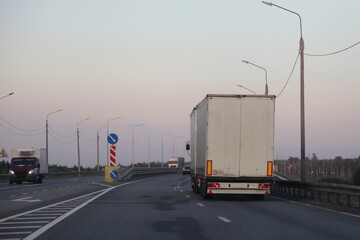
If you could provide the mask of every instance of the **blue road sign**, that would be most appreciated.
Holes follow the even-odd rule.
[[[117,179],[118,175],[118,171],[116,170],[114,170],[110,172],[110,177],[113,179]]]
[[[112,133],[108,135],[107,140],[109,144],[113,145],[117,143],[118,141],[118,136],[116,134]]]

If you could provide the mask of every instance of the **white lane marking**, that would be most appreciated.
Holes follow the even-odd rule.
[[[0,235],[16,235],[25,234],[29,234],[32,232],[6,232],[4,233],[0,233]]]
[[[24,224],[29,224],[28,220],[27,222],[20,222],[16,221],[18,222],[6,222],[0,223],[0,225],[9,225]],[[33,224],[39,224],[48,223],[51,221],[33,221],[29,223]]]
[[[37,216],[59,216],[63,214],[64,213],[38,213],[40,214],[35,213],[33,214],[27,214],[26,216],[36,217]]]
[[[195,203],[199,206],[202,207],[206,206],[201,203]]]
[[[115,188],[120,187],[134,183],[147,180],[148,179],[140,179],[140,180],[129,182],[109,188],[105,190],[97,191],[101,193],[97,195],[85,202],[73,209],[61,216],[57,218],[53,221],[41,228],[29,235],[25,238],[22,240],[32,240],[39,236],[43,233],[63,220],[79,210],[84,207],[91,202],[95,200],[106,193]],[[68,201],[63,201],[65,202],[72,201],[70,200],[66,200]],[[95,194],[93,193],[89,194],[86,195],[88,195]],[[79,196],[81,197],[76,197],[79,198],[84,196]],[[55,205],[59,204],[58,202],[57,204],[53,204]]]
[[[270,197],[273,198],[280,200],[286,201],[292,203],[306,206],[319,209],[324,210],[329,212],[333,212],[345,215],[354,217],[359,218],[360,218],[360,215],[357,215],[349,213],[338,211],[330,209],[322,208],[324,207],[315,206],[310,204],[304,203],[288,200],[286,199],[273,196]]]
[[[29,220],[38,219],[36,220],[45,219],[56,219],[56,217],[52,217],[48,216],[49,217],[18,217],[13,219],[16,220]]]
[[[39,228],[42,226],[40,225],[38,226],[24,226],[10,227],[0,227],[1,230],[10,229],[19,229],[34,228]]]
[[[182,188],[180,191],[181,192],[183,192]]]
[[[24,197],[26,198],[22,198],[11,200],[14,201],[20,201],[32,203],[33,202],[38,202],[42,200],[38,199],[30,199],[33,197]]]
[[[185,195],[186,198],[190,198],[190,195]]]
[[[219,219],[227,223],[228,223],[232,222],[228,219],[224,217],[220,216],[218,216]]]

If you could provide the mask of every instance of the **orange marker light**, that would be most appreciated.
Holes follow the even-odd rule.
[[[268,161],[267,164],[267,176],[273,176],[273,162],[272,161]]]
[[[208,176],[212,176],[212,160],[207,160],[207,168],[206,175]]]

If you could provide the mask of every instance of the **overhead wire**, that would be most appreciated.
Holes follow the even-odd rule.
[[[344,49],[329,53],[323,54],[306,54],[306,53],[303,55],[314,57],[321,57],[328,56],[340,53],[350,49],[354,47],[359,44],[360,44],[360,41],[348,47],[344,48]],[[295,63],[289,76],[289,77],[286,82],[284,86],[280,92],[277,96],[278,97],[280,96],[286,87],[289,82],[294,70],[297,63],[298,59],[300,55],[300,53],[298,53]]]
[[[36,133],[28,134],[21,133],[17,131],[11,129],[4,125],[0,123],[0,125],[9,131],[15,134],[23,136],[35,136],[43,134],[45,131],[40,132]]]
[[[360,41],[348,47],[341,50],[339,50],[334,52],[323,54],[306,54],[306,53],[303,55],[314,57],[319,57],[328,56],[340,53],[350,49],[354,47],[359,44],[360,44]]]
[[[277,96],[278,97],[280,96],[286,87],[289,82],[294,70],[299,58],[300,54],[299,52],[297,56],[294,64],[290,74],[284,86],[280,92]]]
[[[53,128],[49,125],[48,125],[50,130],[56,134],[57,135],[61,137],[68,138],[75,137],[76,135],[76,133],[72,135],[63,135],[59,133]]]
[[[34,130],[26,129],[22,128],[15,125],[11,123],[2,117],[0,115],[0,119],[2,120],[9,125],[14,128],[22,131],[31,132],[37,132],[42,131],[46,128],[44,127],[43,127],[39,129],[32,129]]]
[[[57,136],[56,136],[51,132],[49,130],[49,135],[54,139],[59,142],[64,144],[68,144],[76,142],[76,139],[68,141],[64,141],[57,138]]]

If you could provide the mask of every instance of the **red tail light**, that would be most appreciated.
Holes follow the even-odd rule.
[[[259,184],[259,188],[270,188],[269,184]]]
[[[208,187],[217,188],[219,188],[221,186],[217,183],[209,183]]]

